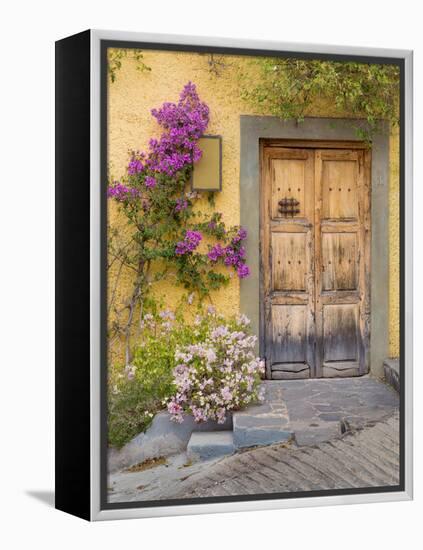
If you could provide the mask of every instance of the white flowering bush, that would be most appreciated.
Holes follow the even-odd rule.
[[[249,334],[248,330],[249,320],[244,316],[227,320],[210,310],[206,317],[197,318],[198,333],[201,337],[198,342],[177,348],[175,355],[176,366],[173,371],[176,393],[170,400],[167,407],[172,419],[177,422],[182,422],[185,414],[192,414],[196,422],[215,420],[219,423],[224,423],[229,411],[239,410],[251,403],[262,400],[260,380],[264,369],[264,363],[256,357],[254,351],[256,336]]]
[[[144,314],[141,321],[141,335],[135,348],[131,365],[115,365],[109,372],[108,389],[108,439],[111,446],[120,448],[138,434],[147,429],[155,415],[167,405],[174,421],[183,421],[183,414],[192,414],[197,422],[213,419],[223,423],[228,411],[236,410],[260,398],[259,391],[260,374],[263,370],[262,364],[254,355],[255,337],[248,334],[249,320],[244,316],[228,319],[218,315],[211,306],[207,310],[197,309],[198,315],[193,311],[187,316],[187,304],[192,307],[193,299],[191,294],[185,303],[175,311],[153,309]]]

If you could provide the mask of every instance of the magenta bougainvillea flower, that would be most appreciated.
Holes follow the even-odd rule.
[[[198,139],[202,136],[208,125],[209,119],[209,109],[207,105],[200,101],[195,85],[190,82],[183,89],[177,104],[168,102],[164,103],[160,109],[152,109],[151,113],[160,125],[166,130],[159,139],[151,139],[149,143],[150,153],[146,159],[140,156],[132,160],[128,168],[132,170],[140,165],[145,169],[162,173],[172,177],[185,166],[197,161],[201,158],[202,153],[197,143]],[[134,166],[134,160],[140,162]]]
[[[245,264],[241,264],[237,266],[237,271],[239,278],[245,278],[249,276],[250,272],[250,271],[249,267]]]
[[[128,165],[127,170],[127,171],[129,175],[135,175],[142,172],[144,169],[144,165],[142,161],[144,160],[145,156],[143,153],[138,152],[134,152]]]
[[[246,229],[241,227],[238,232],[236,236],[233,238],[233,242],[236,243],[247,238],[247,233]]]
[[[151,176],[147,176],[145,179],[145,184],[147,188],[154,188],[156,185],[156,180],[155,178]]]
[[[188,208],[188,202],[186,199],[182,199],[180,198],[176,200],[175,211],[178,212],[182,211]]]
[[[220,259],[228,267],[233,267],[236,271],[240,279],[241,278],[245,278],[249,276],[250,272],[249,268],[245,263],[245,258],[246,254],[245,247],[241,244],[243,240],[247,238],[247,231],[241,227],[230,241],[229,245],[223,248],[219,243],[212,247],[208,254],[208,258],[213,263],[217,263]]]
[[[177,255],[181,255],[186,254],[192,252],[197,248],[199,244],[202,239],[202,234],[198,231],[192,231],[188,230],[183,241],[178,242],[176,246],[175,252]]]
[[[189,221],[194,215],[193,202],[201,196],[195,192],[186,192],[185,187],[191,172],[193,164],[201,158],[202,154],[197,142],[205,132],[209,123],[209,107],[201,101],[194,84],[189,81],[182,90],[177,103],[167,102],[157,109],[152,109],[151,113],[163,130],[159,137],[150,139],[148,151],[132,151],[127,168],[127,177],[124,184],[116,181],[108,188],[108,196],[124,204],[133,221],[138,205],[131,202],[139,200],[144,217],[143,223],[139,225],[148,235],[147,239],[143,238],[141,242],[146,242],[149,238],[159,240],[166,234],[167,241],[162,248],[166,252],[165,258],[170,259],[169,250],[177,257],[180,274],[185,270],[191,281],[193,266],[204,266],[204,259],[208,262],[210,268],[220,264],[234,270],[240,279],[250,275],[245,258],[245,249],[242,243],[247,237],[246,229],[237,227],[227,229],[221,220],[222,214],[216,213],[204,223],[197,222],[190,225]],[[222,241],[210,248],[208,253],[202,254],[197,251],[198,246],[203,237],[202,230],[206,236]],[[168,235],[161,225],[167,224],[167,214],[169,227],[173,227],[173,242],[169,242]],[[215,276],[214,283],[220,280]]]
[[[219,243],[212,247],[212,248],[208,254],[208,258],[213,262],[217,262],[220,257],[224,256],[225,252],[225,250]]]
[[[108,197],[113,198],[118,201],[122,201],[138,197],[139,193],[137,189],[128,187],[117,181],[115,181],[108,189]]]
[[[209,120],[209,108],[205,103],[200,101],[195,85],[190,82],[184,86],[177,104],[168,102],[164,103],[160,109],[152,109],[152,114],[165,131],[159,139],[153,138],[149,140],[149,150],[148,154],[137,151],[132,153],[127,169],[128,175],[146,174],[145,185],[150,188],[156,186],[150,178],[156,173],[172,176],[185,167],[199,160],[202,154],[197,142],[207,128]]]

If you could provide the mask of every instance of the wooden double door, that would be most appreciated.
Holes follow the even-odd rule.
[[[369,371],[370,316],[370,245],[371,241],[370,178],[370,151],[361,143],[305,142],[263,142],[261,148],[261,330],[266,362],[266,377],[273,379],[358,376]]]

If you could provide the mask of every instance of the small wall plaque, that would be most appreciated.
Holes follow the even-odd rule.
[[[194,165],[192,181],[192,189],[196,191],[222,191],[222,140],[221,136],[209,136],[204,136],[199,140],[198,144],[203,153],[202,158]]]

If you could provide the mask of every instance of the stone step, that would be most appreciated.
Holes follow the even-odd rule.
[[[286,408],[282,400],[277,407],[273,407],[266,403],[248,408],[244,411],[236,412],[233,415],[233,424],[234,444],[237,449],[275,444],[285,442],[292,438],[293,434],[289,423],[289,419]]]
[[[185,451],[190,438],[194,431],[202,431],[207,432],[225,430],[232,430],[232,413],[227,414],[224,424],[219,424],[215,421],[209,421],[201,423],[196,423],[192,415],[185,415],[182,423],[172,422],[171,416],[168,412],[162,411],[155,416],[150,426],[146,431],[139,434],[123,447],[119,450],[111,448],[108,454],[108,464],[109,472],[114,472],[154,458],[171,456]]]
[[[229,431],[217,431],[199,432],[193,432],[188,443],[187,450],[188,458],[192,460],[208,460],[224,456],[233,454],[235,450],[233,432]]]
[[[390,385],[399,393],[400,391],[400,376],[399,359],[395,358],[387,359],[383,363],[384,369],[384,375],[386,382]]]

